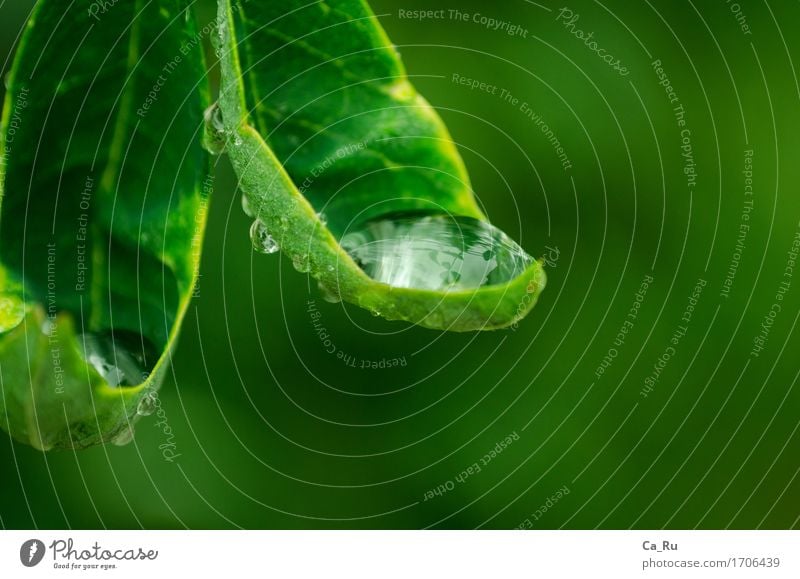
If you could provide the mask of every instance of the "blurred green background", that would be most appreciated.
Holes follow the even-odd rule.
[[[371,2],[419,88],[444,118],[468,165],[477,196],[491,219],[535,255],[549,255],[549,285],[533,313],[514,330],[476,334],[444,334],[382,321],[356,308],[323,302],[314,286],[280,257],[253,254],[232,171],[221,158],[205,244],[199,293],[187,316],[172,371],[160,395],[180,456],[172,462],[163,459],[164,429],[153,416],[140,421],[134,445],[44,454],[0,436],[0,526],[7,528],[515,528],[787,528],[800,526],[800,400],[797,323],[800,310],[800,271],[787,271],[793,240],[800,230],[800,135],[800,88],[797,77],[799,4],[786,2],[594,1],[569,2],[377,1]],[[3,55],[10,54],[33,1],[0,4]],[[325,349],[306,310],[313,299],[335,347],[352,365]],[[400,13],[420,9],[456,9],[467,18],[412,19]],[[609,66],[574,32],[580,28],[630,73]],[[754,342],[774,304],[781,304],[762,350],[754,356]],[[455,74],[499,87],[498,95],[452,82]],[[671,104],[653,63],[659,60],[679,100]],[[519,27],[515,36],[486,25],[481,16]],[[746,195],[746,151],[752,151],[752,195]],[[361,368],[393,358],[404,361],[400,368]],[[214,9],[205,2],[198,17],[208,22]],[[674,111],[682,104],[687,125],[680,128]],[[653,279],[640,303],[636,296],[648,275]],[[692,161],[683,156],[684,136],[691,145]],[[511,434],[511,442],[494,455],[490,452]],[[692,298],[697,283],[706,283],[696,302]],[[782,281],[790,283],[781,301],[777,297]],[[569,163],[553,149],[557,138]],[[627,314],[639,302],[635,320]]]

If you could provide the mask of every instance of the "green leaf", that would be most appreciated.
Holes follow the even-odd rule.
[[[465,167],[441,119],[409,82],[399,56],[365,2],[360,0],[261,2],[219,0],[217,48],[223,76],[219,103],[223,126],[221,135],[250,207],[300,271],[309,271],[328,292],[391,320],[405,320],[431,328],[459,331],[501,328],[519,321],[533,306],[546,280],[541,264],[535,261],[506,283],[457,290],[423,289],[391,286],[369,278],[340,245],[341,236],[371,220],[416,211],[431,211],[486,220],[474,199]]]
[[[180,0],[116,2],[39,0],[22,38],[9,80],[0,133],[3,155],[0,230],[0,424],[17,439],[42,449],[83,447],[108,441],[129,439],[140,403],[161,385],[194,284],[207,207],[209,159],[202,147],[203,111],[208,101],[201,41],[193,20],[186,18],[186,3]]]

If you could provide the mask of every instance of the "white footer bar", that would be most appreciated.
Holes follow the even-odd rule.
[[[229,577],[329,578],[360,579],[451,577],[459,579],[517,577],[685,577],[800,578],[800,532],[783,531],[433,531],[81,531],[0,531],[0,577],[164,577],[179,573],[230,573]]]

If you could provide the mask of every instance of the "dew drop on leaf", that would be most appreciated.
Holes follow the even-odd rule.
[[[255,215],[250,204],[246,195],[242,195],[241,198],[242,209],[244,213],[247,217],[254,217]]]
[[[38,450],[45,452],[52,450],[54,446],[50,443],[44,441],[40,432],[39,435],[31,436],[29,440],[31,445]]]
[[[46,336],[51,336],[54,332],[56,330],[57,326],[54,320],[48,317],[43,320],[41,327],[41,332]]]
[[[111,443],[117,446],[124,446],[128,444],[133,441],[134,437],[134,429],[132,425],[128,425],[123,428],[111,441]]]
[[[396,287],[431,290],[472,289],[487,285],[504,284],[522,274],[535,260],[501,230],[486,222],[470,217],[414,212],[384,216],[370,221],[343,236],[340,243],[364,272],[377,281]]]
[[[269,233],[266,226],[262,221],[257,219],[252,223],[250,230],[250,236],[254,250],[263,254],[273,254],[280,250],[279,245],[273,236]]]
[[[78,336],[78,342],[84,358],[111,387],[130,387],[139,385],[146,380],[152,365],[157,361],[158,357],[154,346],[140,334],[123,330],[118,330],[113,332],[84,333]]]
[[[141,416],[148,416],[152,415],[155,411],[157,407],[157,394],[154,392],[148,392],[139,402],[137,406],[137,414]]]
[[[225,129],[221,109],[218,102],[215,102],[206,109],[204,113],[204,118],[206,122],[210,124],[211,128],[218,133],[224,133]]]
[[[298,272],[303,273],[308,273],[310,270],[310,261],[308,255],[295,255],[292,259],[293,266]]]
[[[318,286],[321,296],[323,300],[329,303],[340,303],[342,300],[341,296],[336,292],[330,289],[324,284],[319,281]]]
[[[203,137],[203,146],[211,155],[221,155],[225,150],[227,137],[223,122],[221,110],[217,102],[208,107],[204,113],[205,129]]]

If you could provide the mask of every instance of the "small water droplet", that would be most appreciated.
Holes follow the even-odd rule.
[[[40,436],[35,436],[30,439],[31,445],[38,450],[45,452],[52,450],[53,445],[42,440]]]
[[[328,219],[324,212],[319,212],[318,214],[317,212],[317,217],[323,226],[327,226],[328,220]]]
[[[280,216],[280,229],[286,231],[289,227],[289,221],[288,217],[284,216]]]
[[[44,335],[49,336],[54,332],[57,327],[55,321],[48,317],[42,322],[41,330]]]
[[[222,113],[218,102],[216,102],[209,107],[204,111],[205,129],[203,139],[203,146],[211,155],[221,155],[225,150],[227,137],[222,117]]]
[[[469,289],[506,283],[524,272],[533,262],[533,258],[503,232],[487,222],[469,217],[430,213],[413,212],[380,217],[343,236],[340,245],[367,274],[377,281],[396,287],[436,290]]]
[[[142,398],[141,398],[137,406],[137,414],[141,416],[148,416],[152,415],[155,411],[157,407],[157,394],[154,392],[149,392]]]
[[[263,254],[273,254],[280,250],[279,245],[273,236],[269,233],[266,226],[262,221],[257,219],[252,223],[250,230],[250,236],[254,250]]]
[[[134,437],[134,426],[129,424],[122,429],[113,439],[112,437],[111,443],[117,446],[124,446],[128,444],[133,441]]]
[[[338,292],[333,291],[320,281],[317,285],[323,300],[329,303],[341,303],[342,299]]]
[[[303,273],[308,273],[310,270],[310,260],[308,255],[295,255],[292,259],[293,266],[298,272]]]
[[[251,218],[255,216],[247,196],[243,194],[241,197],[241,201],[242,209],[246,216],[251,217]]]
[[[223,121],[221,108],[218,101],[208,107],[204,112],[204,118],[206,122],[210,123],[211,127],[217,132],[222,133],[225,131],[224,121]]]

